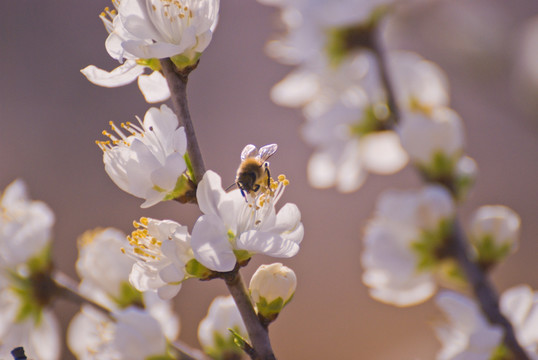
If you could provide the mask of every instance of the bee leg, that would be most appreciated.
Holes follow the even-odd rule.
[[[270,188],[271,182],[271,178],[269,168],[266,162],[264,165],[264,167],[267,177],[267,186],[269,190]]]
[[[259,190],[260,186],[259,184],[255,184],[253,188],[251,189],[255,192],[257,192]]]

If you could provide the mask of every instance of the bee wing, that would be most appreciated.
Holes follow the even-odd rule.
[[[262,161],[268,160],[267,159],[277,151],[278,145],[276,144],[268,144],[270,145],[266,145],[259,149],[258,156]]]
[[[245,146],[241,153],[241,159],[242,161],[250,157],[255,157],[256,155],[257,149],[254,145],[250,144],[249,144]]]

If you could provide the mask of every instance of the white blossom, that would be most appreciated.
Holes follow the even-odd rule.
[[[166,80],[160,71],[153,71],[150,76],[144,74],[149,65],[139,60],[136,56],[124,51],[121,47],[121,42],[127,35],[122,29],[119,23],[119,17],[117,17],[117,10],[107,8],[100,15],[106,29],[110,34],[106,42],[106,47],[110,56],[122,64],[110,72],[91,65],[81,70],[82,74],[91,82],[96,85],[106,87],[117,87],[126,85],[138,79],[138,85],[147,102],[151,103],[165,101],[170,97],[170,92]],[[118,5],[120,1],[113,1],[114,6]]]
[[[534,291],[527,285],[520,285],[507,290],[501,295],[499,304],[501,311],[513,325],[517,340],[526,351],[530,358],[534,360],[538,359],[538,292]]]
[[[506,247],[509,251],[513,251],[517,248],[519,237],[520,224],[521,222],[520,217],[510,208],[500,205],[481,206],[474,214],[471,221],[470,236],[470,240],[478,246],[485,241],[491,241],[493,246],[497,248]]]
[[[185,157],[187,142],[184,127],[178,127],[177,117],[169,107],[163,105],[159,108],[150,108],[146,113],[143,122],[138,119],[139,126],[128,122],[120,125],[131,134],[127,136],[111,122],[111,126],[116,135],[103,131],[105,135],[109,137],[110,141],[96,141],[103,152],[103,161],[105,165],[105,170],[117,186],[123,190],[137,197],[145,199],[141,207],[149,207],[161,201],[174,198],[180,184],[181,177],[186,169]]]
[[[215,352],[218,353],[228,350],[242,351],[233,343],[232,335],[228,329],[232,329],[248,341],[248,334],[240,314],[232,297],[219,296],[214,299],[209,308],[207,316],[200,322],[198,329],[198,338],[201,345],[205,352],[210,354]]]
[[[134,225],[138,228],[128,237],[130,245],[124,250],[137,261],[133,265],[129,278],[132,285],[140,291],[157,291],[159,296],[164,299],[172,299],[180,290],[182,281],[188,277],[184,266],[194,258],[190,243],[191,239],[186,226],[182,226],[172,220],[157,220],[149,218],[143,218]]]
[[[490,360],[493,354],[503,338],[503,329],[498,325],[490,325],[474,301],[464,296],[457,293],[447,291],[439,294],[436,298],[436,302],[440,309],[444,312],[447,319],[447,323],[436,327],[436,333],[443,346],[441,350],[437,355],[437,360]]]
[[[425,301],[436,291],[436,285],[433,272],[436,263],[435,254],[430,253],[428,249],[434,249],[443,244],[444,228],[453,217],[454,205],[451,196],[445,188],[438,186],[428,186],[418,191],[388,191],[382,194],[377,203],[375,216],[367,225],[364,236],[364,248],[361,259],[364,268],[363,281],[370,288],[370,295],[380,301],[399,306],[409,306]],[[432,235],[425,237],[426,232]]]
[[[129,284],[128,279],[134,260],[122,254],[120,250],[128,245],[125,234],[117,229],[111,228],[98,229],[84,233],[78,240],[78,246],[79,252],[76,264],[76,269],[78,274],[81,279],[80,290],[85,294],[106,307],[112,300],[121,301],[123,287]]]
[[[238,189],[226,193],[222,187],[220,176],[212,171],[207,171],[198,185],[197,192],[197,200],[203,214],[194,225],[191,243],[195,258],[202,264],[211,270],[223,272],[233,270],[236,263],[236,252],[242,250],[247,253],[246,259],[255,253],[278,257],[290,257],[295,255],[298,251],[304,232],[299,210],[295,204],[287,203],[276,213],[275,206],[288,182],[283,175],[278,181],[272,180],[271,188],[266,192],[259,191],[255,197],[248,195],[248,201],[243,197]]]
[[[79,359],[88,360],[108,359],[113,360],[145,360],[149,357],[167,355],[167,338],[163,330],[162,324],[144,309],[132,307],[112,313],[113,320],[102,313],[86,305],[72,320],[68,329],[67,341],[70,349]],[[172,317],[167,321],[175,321]]]
[[[40,201],[33,201],[28,198],[26,186],[22,180],[15,180],[6,188],[1,197],[0,202],[0,246],[2,250],[0,253],[0,266],[5,267],[13,268],[25,262],[40,252],[48,245],[51,240],[52,234],[52,227],[54,223],[54,214],[46,204]]]
[[[295,292],[297,284],[297,279],[293,270],[279,263],[274,263],[269,265],[261,265],[256,271],[252,277],[249,285],[249,289],[252,300],[256,307],[257,313],[267,319],[271,319],[280,312],[285,305],[291,300]]]
[[[441,155],[445,158],[452,160],[457,159],[462,155],[464,142],[463,126],[462,121],[458,114],[452,110],[447,108],[437,108],[431,112],[429,116],[419,113],[413,114],[409,113],[404,115],[400,129],[400,133],[402,145],[414,162],[424,166],[431,166],[435,157]]]
[[[317,149],[308,162],[308,177],[311,184],[316,187],[323,188],[334,186],[341,192],[351,192],[357,190],[364,182],[369,172],[380,174],[391,174],[400,170],[407,162],[407,155],[401,146],[398,136],[395,132],[388,130],[376,131],[377,121],[374,114],[376,109],[372,107],[363,99],[362,103],[351,106],[346,105],[340,102],[335,104],[327,111],[321,115],[308,117],[308,122],[304,125],[303,132],[304,139]]]
[[[142,59],[173,57],[177,55],[181,55],[191,60],[195,59],[208,46],[217,23],[219,7],[219,0],[122,0],[118,8],[118,14],[113,22],[113,30],[107,40],[107,48],[109,43],[119,44],[123,51]]]

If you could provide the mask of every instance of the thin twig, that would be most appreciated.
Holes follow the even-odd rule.
[[[371,31],[371,37],[369,45],[375,57],[376,62],[377,62],[380,79],[385,90],[388,105],[390,112],[390,117],[386,125],[390,128],[394,128],[400,121],[400,113],[393,85],[392,84],[390,74],[384,49],[382,48],[380,38],[382,35],[379,24],[376,28]]]
[[[58,291],[58,295],[81,306],[85,304],[91,305],[104,313],[108,318],[113,319],[111,315],[111,311],[108,309],[88,298],[82,295],[79,290],[78,283],[63,273],[56,270],[52,275],[52,279],[56,285]]]
[[[255,354],[249,354],[253,360],[274,360],[276,359],[271,346],[267,327],[264,327],[259,320],[255,312],[246,287],[238,270],[235,270],[223,276],[224,279],[229,291],[233,298],[238,308],[246,327]]]
[[[177,350],[181,353],[181,360],[210,360],[210,358],[201,351],[197,349],[191,348],[190,346],[179,340],[174,341],[170,344]]]
[[[79,292],[78,283],[63,273],[56,270],[51,277],[57,287],[57,295],[67,299],[81,306],[82,305],[87,304],[92,306],[103,312],[110,320],[115,321],[111,311],[90,299],[87,298]],[[180,353],[181,360],[209,360],[209,358],[200,350],[192,348],[186,344],[178,340],[176,340],[170,344]]]
[[[476,298],[478,301],[483,312],[490,323],[500,325],[504,330],[504,343],[517,360],[529,360],[529,357],[517,341],[512,325],[503,315],[500,311],[498,297],[492,285],[480,267],[475,262],[470,259],[469,255],[468,242],[464,234],[458,221],[454,220],[452,239],[451,244],[453,248],[455,258],[463,270]]]
[[[197,184],[201,180],[205,172],[205,168],[193,125],[188,107],[186,88],[188,80],[188,74],[196,65],[180,72],[169,58],[165,58],[160,60],[161,67],[168,84],[170,90],[173,109],[180,123],[185,129],[187,140],[187,151],[194,170],[194,175],[195,179],[191,179]]]

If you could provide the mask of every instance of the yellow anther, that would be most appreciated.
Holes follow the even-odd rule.
[[[140,225],[137,221],[133,221],[133,227],[138,228]]]
[[[148,218],[146,217],[141,217],[140,220],[141,223],[146,226],[148,225]]]
[[[278,180],[281,182],[285,180],[286,178],[287,177],[283,174],[281,174],[278,176]]]
[[[290,185],[288,184],[290,183],[288,179],[286,179],[282,182],[284,186]]]
[[[111,14],[115,16],[116,14],[117,16],[117,12],[114,8],[111,12]]]
[[[126,251],[123,247],[119,249],[121,250],[120,251],[124,254],[126,253]]]
[[[106,17],[106,13],[105,12],[101,12],[100,17]]]

